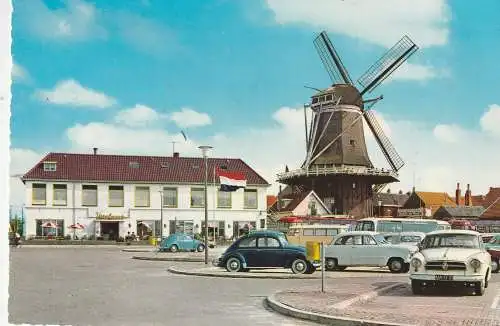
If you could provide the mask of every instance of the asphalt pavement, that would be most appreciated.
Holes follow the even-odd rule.
[[[210,278],[174,275],[166,271],[169,266],[183,266],[179,263],[142,261],[130,259],[135,253],[126,253],[117,248],[63,248],[57,249],[24,247],[11,250],[10,258],[9,311],[9,322],[15,324],[126,325],[225,325],[315,325],[308,322],[298,320],[280,315],[265,307],[263,303],[265,297],[279,290],[302,286],[308,284],[319,284],[317,280],[267,280]],[[197,263],[183,263],[185,268],[204,265]]]

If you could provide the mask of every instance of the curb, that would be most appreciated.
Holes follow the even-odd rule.
[[[275,297],[275,293],[265,299],[266,304],[273,310],[280,314],[300,319],[312,321],[322,324],[341,326],[417,326],[410,324],[405,324],[386,322],[379,322],[361,319],[357,319],[311,312],[298,309],[279,302]],[[384,291],[388,291],[387,286]]]
[[[288,275],[249,275],[243,272],[235,273],[231,273],[227,272],[223,273],[205,272],[198,272],[181,270],[171,267],[167,269],[170,273],[174,274],[196,276],[212,277],[227,278],[235,278],[258,279],[320,279],[320,277],[316,277],[308,275],[309,276],[295,276],[294,274]]]
[[[137,256],[133,256],[132,259],[150,261],[163,261],[184,262],[204,262],[204,258],[184,257],[151,257]]]
[[[154,249],[148,249],[150,250],[146,249],[122,249],[123,252],[154,252]]]

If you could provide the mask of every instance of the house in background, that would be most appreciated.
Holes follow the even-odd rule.
[[[442,206],[434,213],[433,217],[436,219],[445,220],[447,221],[455,219],[459,219],[473,221],[478,220],[485,210],[483,206]]]
[[[457,206],[454,200],[445,192],[427,192],[413,191],[406,202],[403,206],[403,209],[400,210],[398,214],[400,216],[407,216],[406,212],[410,211],[414,211],[419,212],[419,216],[431,218],[436,211],[442,206],[448,206],[453,207]]]
[[[277,219],[288,216],[304,217],[309,216],[316,216],[329,215],[332,213],[313,190],[306,192],[300,192],[294,193],[290,191],[291,188],[287,186],[283,191],[278,194],[277,199],[269,209],[269,212]]]
[[[373,213],[375,217],[398,217],[398,210],[402,208],[410,196],[401,191],[398,193],[392,193],[388,192],[382,193],[378,193],[374,194],[373,202],[374,204]]]
[[[68,227],[73,224],[80,223],[86,226],[85,233],[96,237],[111,238],[123,237],[130,233],[158,236],[175,232],[200,233],[204,231],[204,199],[205,166],[203,158],[181,157],[176,153],[171,157],[110,155],[98,154],[96,147],[93,154],[50,153],[46,156],[22,177],[26,190],[26,203],[25,212],[27,236],[43,236],[49,234],[65,235],[74,233]],[[270,184],[241,159],[208,158],[208,177],[209,181],[207,199],[209,219],[209,236],[229,238],[238,236],[247,228],[265,228],[266,208],[266,191]],[[219,192],[219,182],[214,173],[216,168],[225,168],[229,171],[243,172],[247,180],[247,187],[233,192]]]

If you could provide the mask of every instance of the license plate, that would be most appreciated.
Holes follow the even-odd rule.
[[[435,280],[438,281],[451,281],[453,280],[453,276],[451,275],[435,275]]]

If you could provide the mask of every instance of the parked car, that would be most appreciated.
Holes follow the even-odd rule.
[[[476,295],[483,295],[491,277],[491,256],[486,250],[479,233],[475,231],[467,230],[448,230],[444,231],[436,231],[426,234],[426,236],[419,246],[419,252],[414,255],[411,261],[410,277],[413,294],[418,294],[422,293],[425,287],[444,285],[449,285],[474,287]]]
[[[484,243],[485,241],[485,245],[486,249],[495,249],[500,250],[500,234],[496,233],[495,234],[491,234],[487,236],[481,235],[482,237]],[[488,239],[489,237],[489,241]]]
[[[190,235],[183,233],[176,233],[168,236],[161,241],[159,247],[158,251],[168,251],[172,252],[183,251],[194,251],[203,252],[205,249],[205,244],[201,241],[195,239]]]
[[[413,252],[417,252],[417,249],[413,250],[406,246],[396,245],[391,244],[385,240],[381,233],[370,231],[352,231],[342,233],[335,237],[330,245],[325,247],[325,270],[343,270],[350,266],[378,266],[380,267],[387,266],[392,273],[406,273],[409,269],[410,258]]]
[[[487,250],[491,257],[491,272],[494,273],[498,273],[500,270],[500,249],[492,248],[488,249]]]
[[[289,244],[282,232],[264,230],[266,231],[259,231],[251,232],[239,238],[218,258],[213,261],[214,266],[225,267],[227,271],[232,272],[246,271],[256,268],[290,268],[294,274],[313,273],[319,265],[319,262],[309,261],[306,257],[306,249],[301,246],[297,246]]]
[[[425,238],[425,233],[421,232],[401,232],[399,233],[392,233],[384,234],[384,237],[389,243],[394,244],[402,245],[410,247],[412,251],[418,251],[418,244]]]

